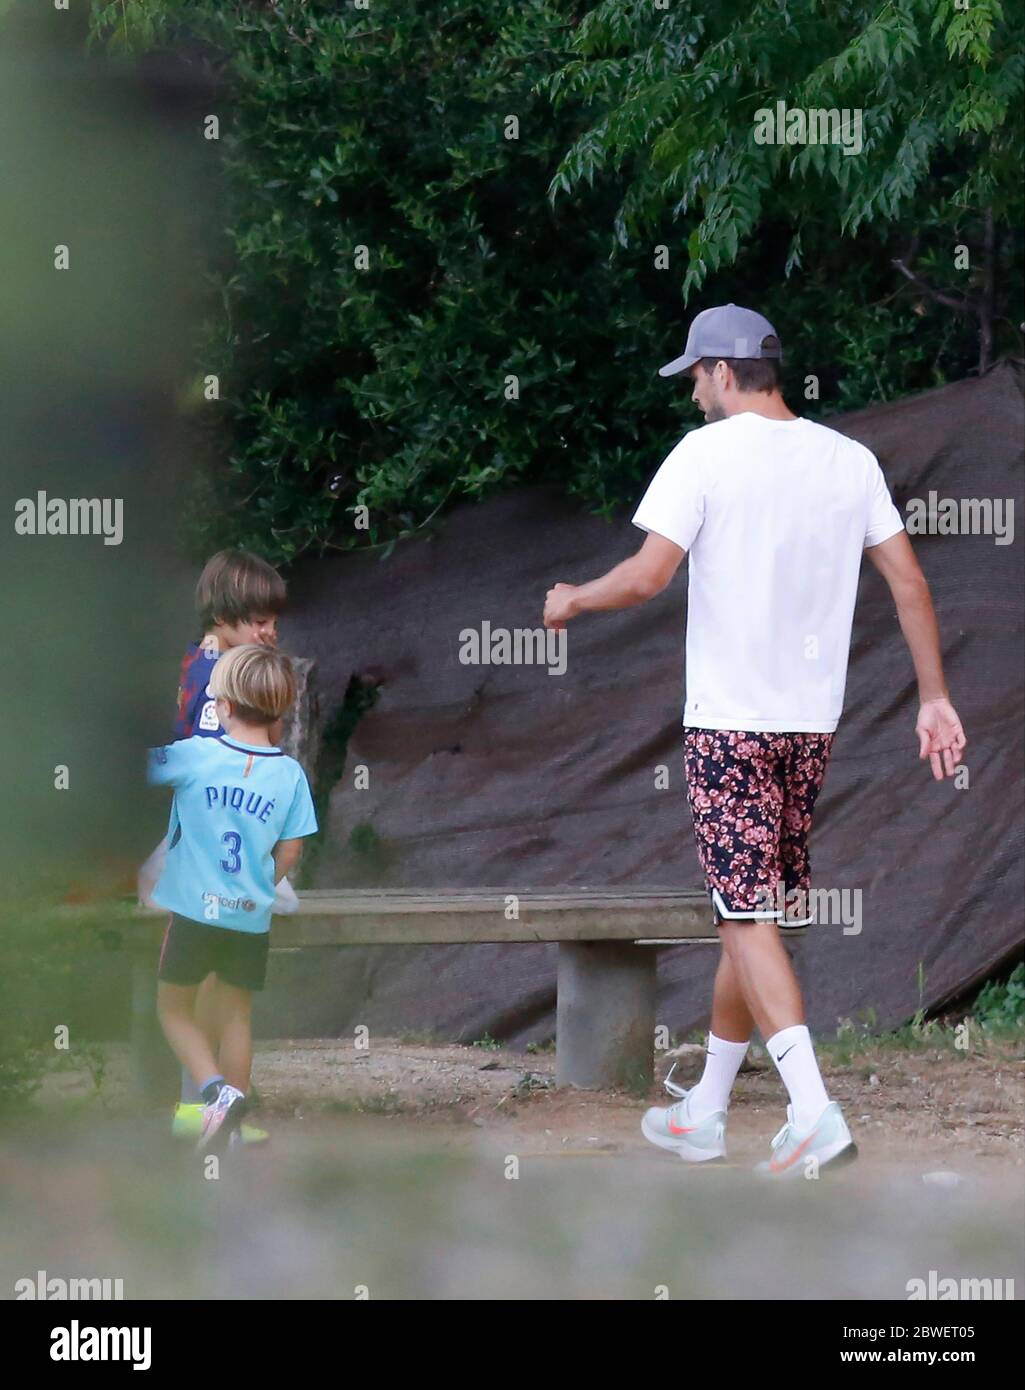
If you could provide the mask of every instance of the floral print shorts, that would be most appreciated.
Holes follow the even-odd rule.
[[[810,863],[807,844],[816,799],[821,788],[835,735],[829,733],[779,733],[690,728],[684,730],[686,775],[697,848],[717,919],[771,918],[790,928],[809,924]]]

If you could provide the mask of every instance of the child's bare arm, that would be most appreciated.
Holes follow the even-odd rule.
[[[302,850],[302,838],[282,839],[276,843],[272,851],[275,867],[275,884],[283,878],[290,875],[300,859]]]

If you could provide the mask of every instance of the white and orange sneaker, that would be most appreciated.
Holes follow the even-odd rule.
[[[243,1093],[225,1082],[221,1087],[215,1100],[203,1106],[202,1117],[202,1131],[197,1143],[197,1152],[220,1153],[226,1149],[234,1132],[239,1128],[245,1111],[246,1099]]]
[[[782,1178],[816,1175],[824,1166],[839,1167],[857,1158],[858,1150],[837,1102],[829,1102],[810,1130],[799,1131],[793,1123],[793,1106],[787,1106],[787,1122],[771,1141],[772,1154],[770,1158],[756,1167],[755,1172],[767,1177]]]
[[[726,1111],[720,1111],[696,1121],[689,1113],[690,1092],[670,1081],[674,1065],[663,1084],[670,1094],[680,1097],[677,1103],[669,1107],[650,1107],[641,1120],[641,1127],[644,1137],[657,1146],[676,1153],[686,1162],[699,1163],[723,1159],[725,1155],[725,1133]]]

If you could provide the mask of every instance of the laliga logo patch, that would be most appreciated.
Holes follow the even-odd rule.
[[[215,701],[209,700],[203,706],[199,722],[199,728],[206,730],[215,730],[219,728],[219,720],[217,714]]]

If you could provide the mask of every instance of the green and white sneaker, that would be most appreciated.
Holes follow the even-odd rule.
[[[809,1175],[827,1166],[839,1167],[857,1158],[858,1150],[837,1102],[829,1102],[811,1130],[799,1131],[793,1123],[793,1106],[787,1106],[787,1122],[771,1141],[772,1154],[770,1159],[756,1166],[755,1172],[775,1179]],[[812,1159],[816,1165],[813,1170],[809,1166]]]
[[[172,1123],[172,1138],[196,1142],[201,1136],[203,1131],[203,1103],[177,1102]],[[244,1146],[257,1146],[266,1143],[270,1137],[268,1132],[250,1124],[243,1123],[238,1131]]]
[[[243,1092],[225,1082],[220,1085],[216,1098],[203,1106],[202,1133],[196,1144],[196,1152],[221,1155],[227,1148],[232,1134],[239,1129],[246,1106],[246,1098]]]
[[[726,1111],[719,1111],[695,1123],[689,1112],[689,1091],[670,1081],[675,1062],[664,1082],[667,1092],[680,1098],[677,1103],[669,1107],[650,1107],[640,1121],[643,1136],[656,1146],[677,1153],[685,1162],[698,1163],[724,1159],[725,1155],[725,1133]]]

